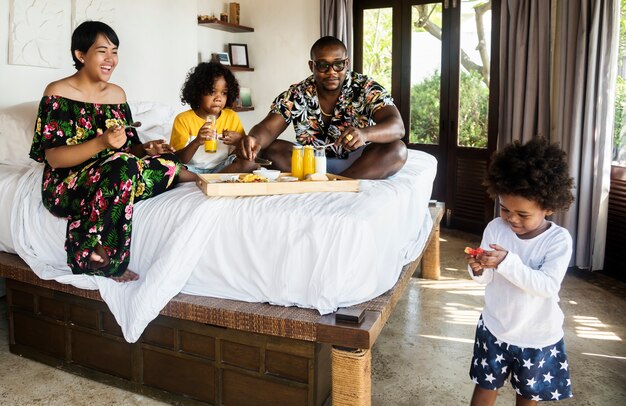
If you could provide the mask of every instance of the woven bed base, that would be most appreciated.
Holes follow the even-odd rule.
[[[371,351],[360,349],[344,349],[335,346],[332,350],[332,395],[333,405],[342,406],[366,405],[371,403]]]
[[[130,382],[129,387],[89,373],[82,375],[159,398],[148,390],[157,387],[159,394],[176,393],[187,402],[205,402],[210,404],[249,405],[301,404],[312,405],[324,404],[332,389],[333,404],[363,406],[371,404],[371,349],[417,268],[421,264],[421,277],[439,279],[439,225],[445,208],[440,204],[429,209],[434,224],[423,254],[404,267],[395,286],[384,294],[354,307],[365,310],[365,318],[359,325],[336,322],[334,314],[320,316],[316,310],[284,307],[179,294],[166,305],[158,318],[151,323],[137,343],[129,344],[124,341],[119,328],[97,291],[90,291],[39,279],[17,255],[0,252],[0,276],[6,277],[9,309],[9,339],[12,352],[72,371],[100,371],[100,375],[119,375],[119,382]],[[117,355],[117,365],[112,370],[110,360],[93,353],[103,345]],[[197,369],[190,377],[204,376],[202,383],[190,384],[189,379],[163,379],[174,370],[182,377]],[[253,394],[248,390],[256,388]]]

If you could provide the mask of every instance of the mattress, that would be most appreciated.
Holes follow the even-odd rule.
[[[0,164],[0,251],[15,253],[14,246],[11,235],[10,224],[12,205],[15,198],[15,193],[19,179],[28,171],[30,167],[26,166],[10,165]]]
[[[322,314],[372,299],[390,289],[396,282],[403,266],[421,253],[433,223],[427,209],[438,162],[430,154],[409,150],[409,159],[401,171],[386,180],[360,181],[360,193],[317,193],[248,197],[207,197],[193,184],[182,184],[159,196],[137,203],[134,213],[130,268],[141,276],[138,282],[118,283],[108,278],[72,274],[66,264],[64,245],[66,220],[54,217],[42,206],[40,188],[43,166],[26,168],[0,167],[0,205],[2,224],[0,235],[2,250],[18,253],[39,277],[73,285],[85,289],[97,289],[120,325],[127,341],[134,342],[170,299],[180,292],[191,294],[316,309]]]

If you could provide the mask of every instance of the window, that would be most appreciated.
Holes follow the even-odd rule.
[[[493,201],[489,199],[479,180],[484,177],[490,155],[497,145],[499,56],[499,28],[500,0],[354,0],[354,69],[369,76],[390,90],[405,125],[405,142],[409,148],[428,152],[439,161],[432,197],[446,202],[448,226],[469,231],[481,231],[493,215]]]

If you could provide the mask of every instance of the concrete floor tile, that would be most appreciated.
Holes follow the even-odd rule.
[[[468,277],[462,248],[479,245],[480,237],[443,228],[441,246],[442,278],[437,281],[413,278],[372,350],[372,404],[379,406],[468,405],[474,387],[468,376],[475,325],[483,305],[483,288]],[[565,341],[570,362],[574,398],[558,403],[563,405],[602,406],[626,405],[626,327],[623,316],[626,305],[626,284],[598,275],[568,273],[561,288],[561,303],[565,316]],[[0,298],[0,405],[160,405],[165,403],[71,374],[9,353],[7,333],[6,300]],[[513,405],[515,397],[509,385],[499,392],[497,405]]]

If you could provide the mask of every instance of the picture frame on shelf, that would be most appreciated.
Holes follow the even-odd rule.
[[[229,57],[229,53],[225,52],[218,52],[216,53],[212,53],[212,61],[222,63],[220,64],[230,66],[231,62]]]
[[[240,87],[239,100],[239,107],[246,108],[252,107],[251,94],[251,89],[247,87]]]
[[[232,66],[243,67],[248,68],[249,66],[247,44],[228,43],[229,49],[230,59]]]

